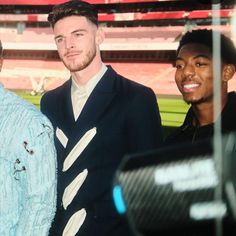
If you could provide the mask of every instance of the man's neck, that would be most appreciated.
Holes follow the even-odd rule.
[[[212,106],[204,106],[206,107],[196,105],[192,105],[193,111],[195,115],[193,121],[193,125],[196,126],[202,126],[210,124],[214,122],[214,111]]]
[[[82,86],[83,86],[92,78],[101,70],[102,66],[102,61],[100,61],[96,63],[97,64],[92,63],[84,69],[80,71],[72,72],[71,73],[77,85]]]
[[[193,121],[193,125],[196,126],[202,126],[214,123],[218,118],[220,114],[216,114],[218,115],[215,117],[214,116],[214,105],[213,101],[212,101],[208,103],[196,104],[192,104],[193,111],[195,115],[195,119]],[[228,99],[227,93],[226,96],[222,96],[222,104],[220,109],[220,113],[221,113],[227,102],[227,97]]]

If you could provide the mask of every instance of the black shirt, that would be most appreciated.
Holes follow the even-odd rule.
[[[193,119],[196,117],[191,106],[187,113],[184,121],[182,125],[166,138],[165,143],[166,148],[168,148],[167,146],[182,144],[186,144],[189,146],[195,145],[199,141],[208,140],[212,138],[214,133],[214,123],[207,125],[199,127],[193,126]],[[221,124],[222,134],[226,134],[232,131],[236,131],[236,93],[231,91],[228,95],[228,100],[221,114]],[[163,235],[167,236],[171,235],[180,236],[178,235],[185,236],[215,236],[215,226],[213,222],[211,222],[197,227],[193,227],[187,224],[186,227],[178,229],[172,229],[166,231]],[[223,230],[223,236],[230,236],[236,235],[236,225],[233,221],[228,222],[226,218],[227,224],[224,219]],[[184,154],[184,147],[180,152]]]
[[[193,126],[193,120],[195,116],[192,108],[191,106],[187,113],[183,124],[167,137],[165,141],[165,145],[177,144],[186,142],[190,142],[193,143],[200,140],[213,137],[214,129],[214,123],[203,126],[197,127],[198,126]],[[228,100],[221,114],[222,127],[222,133],[227,133],[231,131],[236,131],[236,94],[235,92],[231,92],[229,93],[228,94]]]

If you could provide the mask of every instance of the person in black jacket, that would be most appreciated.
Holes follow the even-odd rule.
[[[41,110],[51,121],[56,131],[55,141],[58,155],[58,205],[56,215],[49,235],[56,236],[60,235],[99,236],[125,236],[130,235],[129,228],[124,219],[116,212],[112,197],[112,181],[116,170],[125,154],[139,152],[154,148],[158,148],[162,142],[161,120],[154,92],[149,88],[129,80],[120,75],[109,66],[105,65],[102,61],[99,47],[103,41],[104,35],[98,24],[97,12],[94,6],[86,2],[73,0],[55,6],[47,18],[52,26],[59,55],[65,66],[71,73],[71,78],[61,86],[44,94],[41,100]]]
[[[214,130],[214,125],[221,120],[220,131],[224,136],[222,140],[231,132],[236,131],[236,92],[228,92],[228,82],[233,78],[236,68],[236,50],[234,45],[230,38],[217,31],[214,31],[215,35],[220,37],[220,52],[221,58],[219,58],[221,66],[220,68],[221,74],[219,75],[220,81],[220,88],[221,94],[219,94],[221,103],[219,105],[218,114],[214,116],[214,83],[216,79],[213,73],[214,63],[213,65],[213,30],[200,29],[185,33],[180,41],[178,46],[175,64],[176,69],[175,80],[179,90],[181,93],[185,102],[191,105],[187,113],[183,124],[165,139],[165,145],[168,150],[172,148],[178,148],[177,151],[182,158],[185,162],[196,157],[196,147],[198,147],[197,156],[207,156],[213,142]],[[180,227],[177,229],[171,229],[163,235],[200,236],[212,236],[216,235],[216,228],[214,220],[210,220],[196,220],[194,225],[186,223],[185,227]],[[227,216],[224,217],[221,230],[224,236],[236,235],[236,224],[229,215],[232,214],[227,211]],[[206,196],[202,199],[198,198],[198,192],[195,188],[195,198],[190,199],[191,205],[201,202],[212,202]],[[203,144],[209,147],[209,150],[204,150],[202,147]],[[208,192],[207,188],[203,186],[201,190]],[[174,155],[172,161],[178,160]],[[222,195],[225,199],[225,190]],[[204,210],[208,212],[207,206]],[[191,172],[191,167],[189,164],[189,169]],[[187,190],[185,195],[188,196]],[[183,206],[187,203],[184,201]]]
[[[200,29],[185,33],[180,42],[177,51],[177,55],[175,65],[176,68],[175,79],[177,86],[183,97],[184,101],[191,105],[187,113],[184,121],[182,125],[166,138],[165,143],[167,145],[189,142],[193,143],[201,139],[213,137],[214,124],[219,118],[221,116],[222,133],[225,133],[236,130],[236,92],[228,92],[228,81],[234,77],[236,66],[236,49],[231,39],[217,31],[215,31],[216,34],[220,34],[221,42],[220,48],[221,56],[221,73],[220,77],[221,93],[221,104],[217,104],[220,106],[221,113],[214,117],[214,112],[213,89],[214,85],[213,66],[213,45],[212,30]]]

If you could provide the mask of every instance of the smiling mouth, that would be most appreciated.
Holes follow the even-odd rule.
[[[195,83],[193,84],[185,84],[181,87],[183,87],[183,91],[186,92],[191,92],[196,90],[196,87],[197,89],[200,85]]]

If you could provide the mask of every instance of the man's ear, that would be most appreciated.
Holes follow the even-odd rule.
[[[232,79],[233,76],[236,70],[235,66],[232,64],[227,64],[223,66],[223,76],[222,80],[225,82],[227,82],[231,79]]]
[[[104,41],[105,35],[103,30],[101,30],[103,29],[99,27],[96,34],[96,44],[99,45]]]

